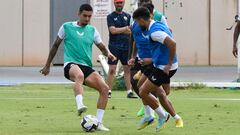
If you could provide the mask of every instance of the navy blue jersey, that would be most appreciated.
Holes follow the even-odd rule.
[[[107,16],[107,23],[108,27],[114,26],[114,27],[118,28],[127,27],[125,26],[130,26],[130,21],[131,17],[130,14],[124,12],[120,13],[113,12]],[[110,31],[109,34],[109,46],[113,46],[123,50],[128,50],[129,46],[129,44],[130,36],[126,34],[112,34]]]

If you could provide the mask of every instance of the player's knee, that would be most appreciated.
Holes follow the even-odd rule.
[[[103,86],[102,86],[100,90],[100,94],[105,97],[108,97],[109,86],[105,85]]]
[[[78,83],[83,83],[84,79],[84,75],[82,74],[75,74],[77,75],[73,75],[75,76],[73,77],[75,82]]]
[[[162,100],[166,99],[166,94],[163,90],[162,92],[159,92],[158,95],[159,99],[164,99]]]
[[[169,95],[170,94],[170,90],[164,92],[166,92],[166,95]]]
[[[142,99],[143,98],[147,95],[146,94],[142,88],[141,86],[139,89],[139,95]]]

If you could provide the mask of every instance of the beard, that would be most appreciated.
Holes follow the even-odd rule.
[[[147,30],[148,29],[144,26],[140,26],[140,27],[143,32]]]
[[[84,27],[90,23],[88,22],[83,22],[80,24]]]
[[[116,11],[121,12],[122,12],[123,8],[121,7],[116,7]]]

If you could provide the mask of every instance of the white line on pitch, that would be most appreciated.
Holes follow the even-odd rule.
[[[12,97],[8,98],[0,98],[0,100],[72,100],[75,98],[59,98],[57,97],[47,98],[48,97],[44,98],[35,97],[37,98],[32,97],[28,98],[29,97],[16,98],[18,97]],[[123,98],[119,97],[120,98],[111,98],[111,100],[129,100],[127,98]],[[87,97],[84,99],[97,99],[94,97],[90,98],[92,97]]]
[[[199,100],[212,101],[240,101],[240,98],[189,98],[192,100]]]
[[[26,98],[22,97],[24,98],[0,98],[0,100],[66,100],[75,99],[73,98],[54,98],[56,97],[50,98],[37,98],[39,97],[33,98],[35,97],[30,98]]]

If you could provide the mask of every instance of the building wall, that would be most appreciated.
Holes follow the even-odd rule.
[[[44,65],[47,55],[49,51],[49,29],[50,23],[49,0],[1,0],[0,9],[0,13],[1,19],[0,24],[2,31],[0,34],[1,39],[0,54],[0,66],[25,66]]]
[[[22,15],[22,9],[23,5],[22,4],[22,0],[2,0],[0,6],[0,13],[1,19],[0,24],[1,28],[0,37],[1,41],[0,48],[0,65],[7,66],[21,66],[22,64]]]
[[[236,14],[237,0],[160,0],[153,0],[156,8],[164,13],[167,17],[167,19],[176,39],[178,48],[178,56],[181,65],[235,65],[236,61],[231,54],[232,46],[232,39],[233,31],[226,31],[226,27],[228,27],[232,24],[235,14]],[[49,51],[50,45],[50,0],[1,0],[0,9],[0,14],[1,18],[0,25],[2,27],[2,31],[0,34],[1,39],[0,52],[0,66],[34,66],[43,65],[45,62]],[[105,17],[102,19],[93,18],[91,23],[99,30],[106,45],[108,44],[108,31]],[[93,62],[96,66],[97,57],[100,53],[96,47],[93,48]],[[131,0],[126,1],[125,11],[130,11],[131,9],[130,4]]]
[[[165,3],[165,14],[167,18],[169,25],[173,32],[174,38],[176,40],[177,44],[177,51],[179,62],[182,65],[208,65],[209,63],[209,11],[209,7],[208,0],[191,0],[191,2],[188,0],[167,0]]]
[[[211,61],[210,60],[211,65],[233,65],[237,63],[237,59],[234,59],[232,54],[233,36],[234,29],[230,30],[232,31],[227,31],[226,28],[230,26],[233,22],[234,20],[233,19],[236,14],[237,10],[237,0],[211,0],[211,22],[210,20],[211,26],[211,33],[210,37],[211,41],[210,47],[211,51],[210,55]]]
[[[23,66],[41,65],[45,64],[49,52],[50,34],[50,15],[49,17],[50,11],[50,5],[49,0],[24,0],[24,13],[23,40]]]

